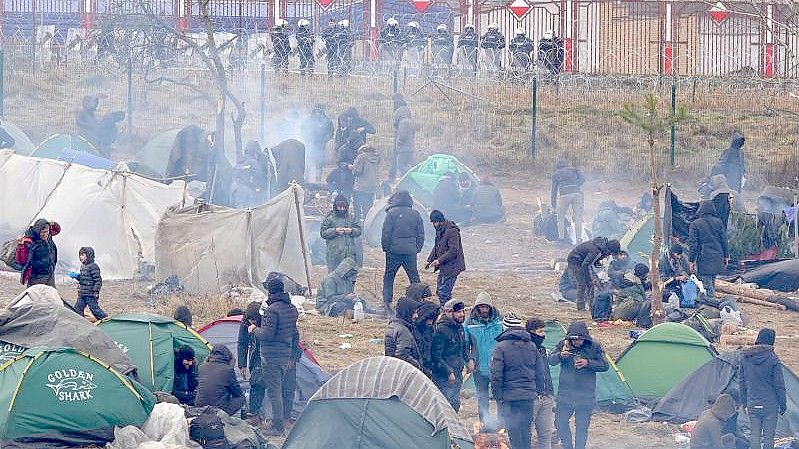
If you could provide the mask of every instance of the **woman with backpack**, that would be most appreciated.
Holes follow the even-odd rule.
[[[42,284],[55,287],[54,273],[57,262],[57,248],[52,238],[60,233],[60,226],[55,222],[40,218],[26,231],[25,235],[17,239],[16,261],[22,268],[21,283],[29,287],[33,285]]]

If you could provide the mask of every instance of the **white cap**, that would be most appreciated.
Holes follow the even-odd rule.
[[[515,31],[515,34],[518,35],[523,35],[525,34],[525,30],[521,28],[517,28]]]
[[[349,21],[346,19],[344,19],[340,21],[339,20],[338,24],[343,27],[345,28],[349,27]]]
[[[418,22],[414,21],[407,23],[408,28],[409,27],[418,29],[420,26]]]
[[[474,30],[474,25],[472,24],[466,24],[464,28],[465,29],[470,29]]]
[[[298,22],[298,26],[303,27],[309,26],[311,22],[306,19],[300,19]]]
[[[288,23],[286,20],[282,19],[277,19],[275,22],[275,27],[282,27],[287,25]]]
[[[492,23],[488,25],[488,29],[498,29],[498,24],[495,22]]]
[[[554,35],[554,33],[552,30],[548,30],[544,32],[543,37],[545,39],[552,39]]]
[[[398,25],[398,21],[394,18],[392,17],[393,18],[389,18],[386,23],[390,26],[394,26]]]
[[[447,25],[443,24],[441,24],[437,26],[437,30],[440,31],[446,31],[447,29]]]

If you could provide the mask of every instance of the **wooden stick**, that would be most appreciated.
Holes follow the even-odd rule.
[[[786,309],[785,305],[770,302],[748,297],[744,296],[737,296],[736,299],[738,302],[754,304],[769,307],[774,308],[785,311]]]
[[[774,296],[785,296],[785,292],[777,292],[767,289],[756,289],[748,288],[735,284],[720,280],[716,280],[716,289],[720,292],[739,296],[743,296],[764,301],[769,301],[770,298]]]

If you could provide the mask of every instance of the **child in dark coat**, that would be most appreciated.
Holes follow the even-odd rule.
[[[108,316],[100,307],[98,303],[100,291],[102,287],[102,280],[100,268],[95,262],[95,253],[93,247],[82,247],[79,251],[79,258],[82,264],[80,273],[71,272],[67,275],[78,281],[78,300],[75,306],[76,312],[82,316],[87,305],[91,312],[96,319],[101,320]]]

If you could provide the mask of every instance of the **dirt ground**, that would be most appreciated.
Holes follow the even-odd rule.
[[[557,274],[550,270],[535,271],[528,269],[548,264],[551,259],[565,256],[567,249],[552,244],[532,234],[531,218],[537,207],[537,197],[548,203],[549,187],[547,178],[535,176],[525,178],[517,177],[499,179],[508,216],[503,224],[466,227],[461,230],[468,270],[460,277],[453,295],[471,303],[482,290],[489,292],[502,312],[513,311],[525,317],[535,316],[567,323],[576,319],[590,319],[590,315],[578,313],[572,306],[555,303],[549,294],[557,289]],[[361,358],[383,354],[382,340],[385,322],[365,321],[358,324],[307,314],[300,321],[302,336],[325,368],[332,373]],[[597,412],[592,423],[589,448],[639,449],[677,447],[673,435],[678,430],[675,426],[659,423],[628,424],[618,415]],[[777,353],[793,370],[799,370],[799,353],[788,350],[799,337],[799,325],[794,314],[744,303],[743,308],[753,330],[767,325],[778,331]],[[613,198],[621,205],[633,207],[646,186],[590,179],[586,187],[586,223],[590,223],[600,201]],[[100,304],[109,313],[147,309],[145,302],[147,284],[131,281],[106,281]],[[156,306],[156,312],[170,316],[176,304],[187,302],[194,312],[194,323],[197,328],[221,316],[231,307],[246,305],[246,298],[182,297]],[[372,306],[378,306],[384,263],[383,255],[378,249],[368,248],[365,253],[365,267],[359,276],[357,290]],[[628,327],[598,328],[592,325],[592,334],[614,358],[629,344]],[[12,272],[0,275],[0,298],[6,302],[23,290]],[[460,414],[469,427],[476,418],[475,399],[466,399]],[[74,286],[60,281],[59,289],[65,299],[73,301],[77,298]],[[401,273],[397,278],[396,292],[403,291],[407,279]],[[690,186],[674,185],[675,189],[691,199]],[[323,267],[314,267],[314,283],[322,279]],[[424,281],[434,285],[434,273],[426,272],[421,274]],[[352,344],[352,349],[339,349],[339,345],[346,342]]]

